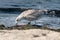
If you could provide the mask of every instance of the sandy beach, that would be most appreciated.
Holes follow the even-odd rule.
[[[31,29],[27,30],[0,30],[0,40],[60,40],[60,32],[53,31],[49,30],[39,29]]]

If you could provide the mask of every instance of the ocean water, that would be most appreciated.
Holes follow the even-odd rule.
[[[60,0],[0,0],[0,9],[1,7],[4,8],[27,8],[40,9],[60,9]]]
[[[17,13],[19,12],[15,13],[16,12],[8,13],[0,12],[0,24],[2,24],[6,26],[10,26],[15,25],[15,20],[18,15]],[[14,13],[16,14],[13,14]]]
[[[0,8],[24,8],[28,9],[26,8],[39,9],[51,9],[49,10],[53,9],[60,10],[60,0],[0,0]],[[15,25],[15,21],[16,17],[21,13],[16,11],[14,12],[6,12],[0,11],[0,24],[4,24],[6,26],[10,26]],[[38,23],[35,25],[38,25],[43,24],[41,25],[48,24],[50,24],[48,26],[50,27],[48,28],[55,29],[59,29],[60,27],[60,18],[56,17],[47,17],[49,16],[45,17],[47,16],[42,16],[42,18],[38,18],[40,19],[36,20],[36,23]],[[19,24],[23,24],[28,22],[26,20],[22,20]],[[32,20],[31,24],[35,24],[34,22],[35,22],[34,20],[33,22]]]

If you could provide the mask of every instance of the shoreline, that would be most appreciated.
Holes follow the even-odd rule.
[[[47,27],[43,27],[39,26],[41,27],[36,26],[26,25],[16,25],[9,27],[5,27],[4,25],[0,25],[0,30],[25,30],[36,29],[47,30],[53,31],[60,32],[60,29],[54,30],[56,29],[51,29]]]

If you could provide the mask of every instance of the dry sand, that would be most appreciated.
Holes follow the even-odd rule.
[[[0,40],[60,40],[60,32],[53,31],[49,30],[37,29],[31,29],[27,30],[0,30]]]

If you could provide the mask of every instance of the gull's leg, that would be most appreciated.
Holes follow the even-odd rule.
[[[35,21],[35,26],[36,24],[36,19]]]
[[[30,22],[28,22],[28,25],[30,25]]]
[[[31,21],[29,21],[28,24],[29,26],[31,23]]]
[[[18,21],[15,21],[16,25],[18,25]]]

